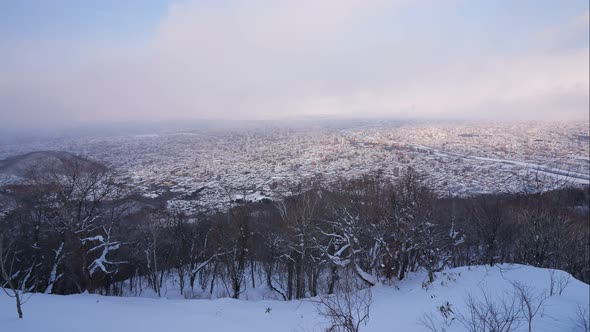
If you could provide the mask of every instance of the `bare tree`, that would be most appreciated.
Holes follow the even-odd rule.
[[[20,253],[16,245],[13,241],[8,242],[0,236],[0,286],[8,296],[14,298],[19,319],[23,318],[22,306],[31,298],[32,292],[37,285],[37,281],[34,269],[36,265],[34,261],[24,265],[22,260],[18,257]]]
[[[418,324],[422,326],[431,332],[445,332],[446,330],[445,328],[432,313],[425,313],[418,319]]]
[[[225,269],[222,280],[224,283],[229,282],[229,286],[225,284],[228,295],[237,299],[244,292],[246,267],[246,264],[250,254],[252,235],[254,234],[251,228],[251,221],[252,217],[251,213],[250,202],[230,208],[227,214],[219,216],[219,218],[215,220],[211,240],[215,242],[218,248],[218,254],[215,254],[219,259]]]
[[[560,296],[569,284],[571,280],[571,275],[560,272],[562,271],[551,270],[550,275],[550,283],[549,296],[552,296],[558,293]]]
[[[119,264],[126,263],[122,261],[112,261],[106,257],[120,248],[121,242],[112,239],[112,225],[102,226],[102,234],[82,239],[81,238],[82,244],[91,243],[97,243],[96,245],[87,251],[87,254],[98,253],[98,257],[92,261],[88,267],[89,273],[91,278],[98,270],[105,274],[116,273],[116,268]]]
[[[493,298],[486,292],[482,289],[480,298],[476,297],[471,294],[468,295],[465,301],[466,309],[457,313],[457,320],[470,332],[487,332],[491,331],[498,332],[509,332],[514,331],[519,328],[520,323],[521,307],[519,298],[513,294],[507,293],[503,295]]]
[[[139,244],[144,255],[144,261],[147,279],[149,284],[157,295],[161,297],[161,290],[163,285],[167,264],[171,253],[163,246],[165,244],[164,237],[165,233],[164,231],[167,221],[166,213],[161,211],[157,211],[153,213],[147,214],[146,218],[140,228],[140,237]]]
[[[522,313],[527,322],[528,332],[532,332],[532,326],[533,320],[537,315],[544,308],[544,304],[548,297],[544,292],[535,292],[533,288],[525,284],[517,282],[513,282],[512,284],[515,294],[520,300],[521,308]]]
[[[286,198],[276,203],[276,207],[287,232],[283,242],[288,250],[288,257],[293,265],[293,276],[288,280],[293,280],[294,284],[295,298],[302,298],[306,296],[306,276],[309,276],[307,284],[312,296],[317,295],[317,280],[319,276],[320,260],[320,253],[313,239],[317,232],[316,223],[322,208],[322,204],[321,193],[318,188],[314,188],[304,192],[301,184],[291,191],[295,196]],[[288,294],[289,299],[292,294]]]
[[[91,251],[91,241],[87,239],[103,236],[104,227],[112,229],[126,209],[128,202],[120,200],[124,193],[124,187],[116,182],[113,174],[105,166],[78,158],[70,159],[64,158],[60,162],[46,165],[40,165],[30,170],[28,174],[26,183],[40,200],[42,210],[38,211],[43,215],[43,223],[51,227],[53,234],[52,238],[56,239],[60,242],[54,242],[52,249],[54,256],[47,280],[47,292],[55,292],[56,283],[67,283],[66,288],[71,288],[72,284],[80,291],[96,288],[93,284],[91,269],[89,262],[95,261],[97,251]]]
[[[487,197],[481,196],[473,199],[468,206],[470,220],[468,224],[471,235],[477,243],[480,251],[479,256],[480,262],[492,266],[495,264],[504,262],[505,250],[511,235],[512,225],[507,217],[505,209],[503,209],[504,202],[501,198],[495,197]]]
[[[440,315],[440,318],[437,319],[433,313],[424,313],[418,322],[422,326],[426,328],[432,332],[445,332],[447,327],[448,328],[455,319],[453,310],[451,305],[448,301],[437,308]]]
[[[576,314],[576,316],[572,319],[577,329],[577,331],[582,332],[590,332],[590,315],[587,308],[583,306],[578,304]]]
[[[324,227],[320,231],[326,240],[325,244],[319,246],[332,265],[338,268],[346,268],[351,267],[355,272],[367,285],[372,286],[378,282],[378,274],[377,269],[379,265],[383,248],[382,242],[377,238],[371,237],[367,232],[367,228],[359,212],[351,212],[349,208],[343,207],[335,210],[334,215],[334,221],[326,220]]]
[[[64,242],[62,241],[58,249],[54,251],[55,255],[53,260],[48,282],[48,285],[45,290],[44,294],[51,294],[53,291],[53,287],[56,282],[63,276],[63,273],[58,274],[57,269],[60,264],[63,257],[63,252]]]
[[[370,312],[370,307],[372,303],[372,296],[370,288],[364,289],[357,289],[350,275],[347,273],[345,277],[339,282],[337,290],[334,294],[320,296],[318,307],[319,314],[330,320],[330,327],[326,330],[329,332],[359,332],[361,325],[368,323]]]

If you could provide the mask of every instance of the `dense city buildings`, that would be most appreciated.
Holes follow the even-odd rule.
[[[401,176],[410,169],[417,171],[439,194],[461,196],[492,192],[528,192],[589,183],[589,140],[587,123],[532,122],[512,123],[486,122],[431,122],[363,121],[344,125],[302,126],[290,128],[283,125],[267,125],[246,129],[209,129],[164,131],[151,134],[61,138],[0,145],[0,159],[28,152],[50,150],[65,151],[100,161],[113,169],[120,180],[130,184],[145,198],[165,198],[170,206],[192,213],[204,208],[211,209],[223,208],[230,201],[240,199],[254,200],[271,199],[288,191],[291,186],[301,183],[307,186],[317,183],[328,185],[342,179],[357,178],[370,173],[393,179]],[[1,178],[4,183],[20,181],[16,175],[3,173]]]

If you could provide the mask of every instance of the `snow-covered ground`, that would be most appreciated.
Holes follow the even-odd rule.
[[[227,299],[207,300],[180,300],[143,298],[107,297],[88,294],[65,296],[35,294],[24,306],[24,320],[17,319],[13,300],[2,293],[0,297],[0,331],[81,331],[85,332],[126,331],[158,332],[167,331],[291,331],[302,332],[321,331],[326,322],[317,312],[316,303],[311,300],[285,302],[273,300],[251,301]],[[480,295],[483,289],[491,295],[497,295],[512,291],[514,281],[524,283],[538,292],[549,291],[551,270],[518,265],[503,265],[494,267],[465,267],[448,270],[438,274],[435,283],[424,288],[425,274],[414,274],[394,286],[379,285],[371,289],[373,301],[368,326],[362,326],[361,331],[429,331],[417,322],[426,312],[443,321],[437,307],[449,302],[455,314],[464,310],[464,301],[467,294]],[[572,278],[561,295],[554,295],[547,300],[543,311],[535,318],[533,330],[538,332],[577,331],[575,317],[579,306],[589,312],[590,286]],[[466,331],[457,320],[451,322],[446,331],[453,332]],[[564,272],[556,271],[557,278],[566,277]],[[525,331],[524,323],[520,330]]]

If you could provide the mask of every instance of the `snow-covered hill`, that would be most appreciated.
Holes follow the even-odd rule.
[[[166,331],[295,331],[300,332],[323,331],[327,320],[317,314],[317,304],[311,300],[285,302],[268,300],[262,301],[249,301],[228,299],[208,300],[181,300],[109,297],[85,294],[81,295],[61,296],[36,294],[24,306],[24,320],[17,320],[13,300],[0,293],[0,331],[80,331],[84,332],[127,331],[157,332]],[[551,276],[551,270],[518,265],[502,265],[494,267],[485,266],[456,268],[438,274],[435,283],[424,287],[425,275],[416,273],[395,286],[379,285],[372,289],[372,301],[369,324],[361,327],[361,331],[429,331],[419,323],[420,318],[429,313],[440,325],[444,320],[438,308],[448,302],[454,313],[447,321],[446,332],[468,331],[452,316],[465,311],[465,300],[468,294],[481,297],[483,290],[493,297],[513,292],[513,282],[525,284],[537,293],[549,291]],[[548,297],[543,309],[533,321],[533,331],[541,332],[568,331],[583,331],[576,326],[577,312],[581,309],[589,312],[590,289],[588,285],[571,278],[563,293]],[[553,279],[566,280],[567,274],[557,270]],[[519,330],[526,331],[525,324]]]

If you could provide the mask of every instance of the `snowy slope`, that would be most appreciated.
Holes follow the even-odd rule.
[[[126,331],[158,332],[167,331],[287,331],[307,332],[322,331],[325,322],[317,313],[316,304],[310,300],[289,302],[269,300],[265,301],[250,301],[226,299],[210,300],[180,300],[108,297],[89,295],[58,296],[52,295],[34,295],[24,307],[24,320],[17,320],[13,299],[0,294],[0,331],[81,331],[85,332]],[[550,270],[518,265],[504,265],[496,267],[467,267],[452,269],[437,275],[436,282],[425,289],[421,286],[426,277],[422,274],[415,274],[395,286],[380,285],[373,288],[373,301],[369,323],[360,331],[428,331],[417,322],[425,312],[433,312],[435,317],[440,317],[436,307],[448,301],[455,312],[461,311],[463,302],[467,294],[481,294],[481,289],[485,289],[492,294],[499,294],[512,289],[511,281],[523,282],[540,292],[549,289]],[[588,311],[590,291],[589,286],[572,278],[562,295],[554,295],[547,300],[544,311],[534,322],[533,331],[576,331],[574,319],[579,304]],[[446,331],[452,332],[466,330],[455,320]],[[557,276],[566,276],[564,272],[557,271]],[[270,307],[270,313],[264,313]]]

